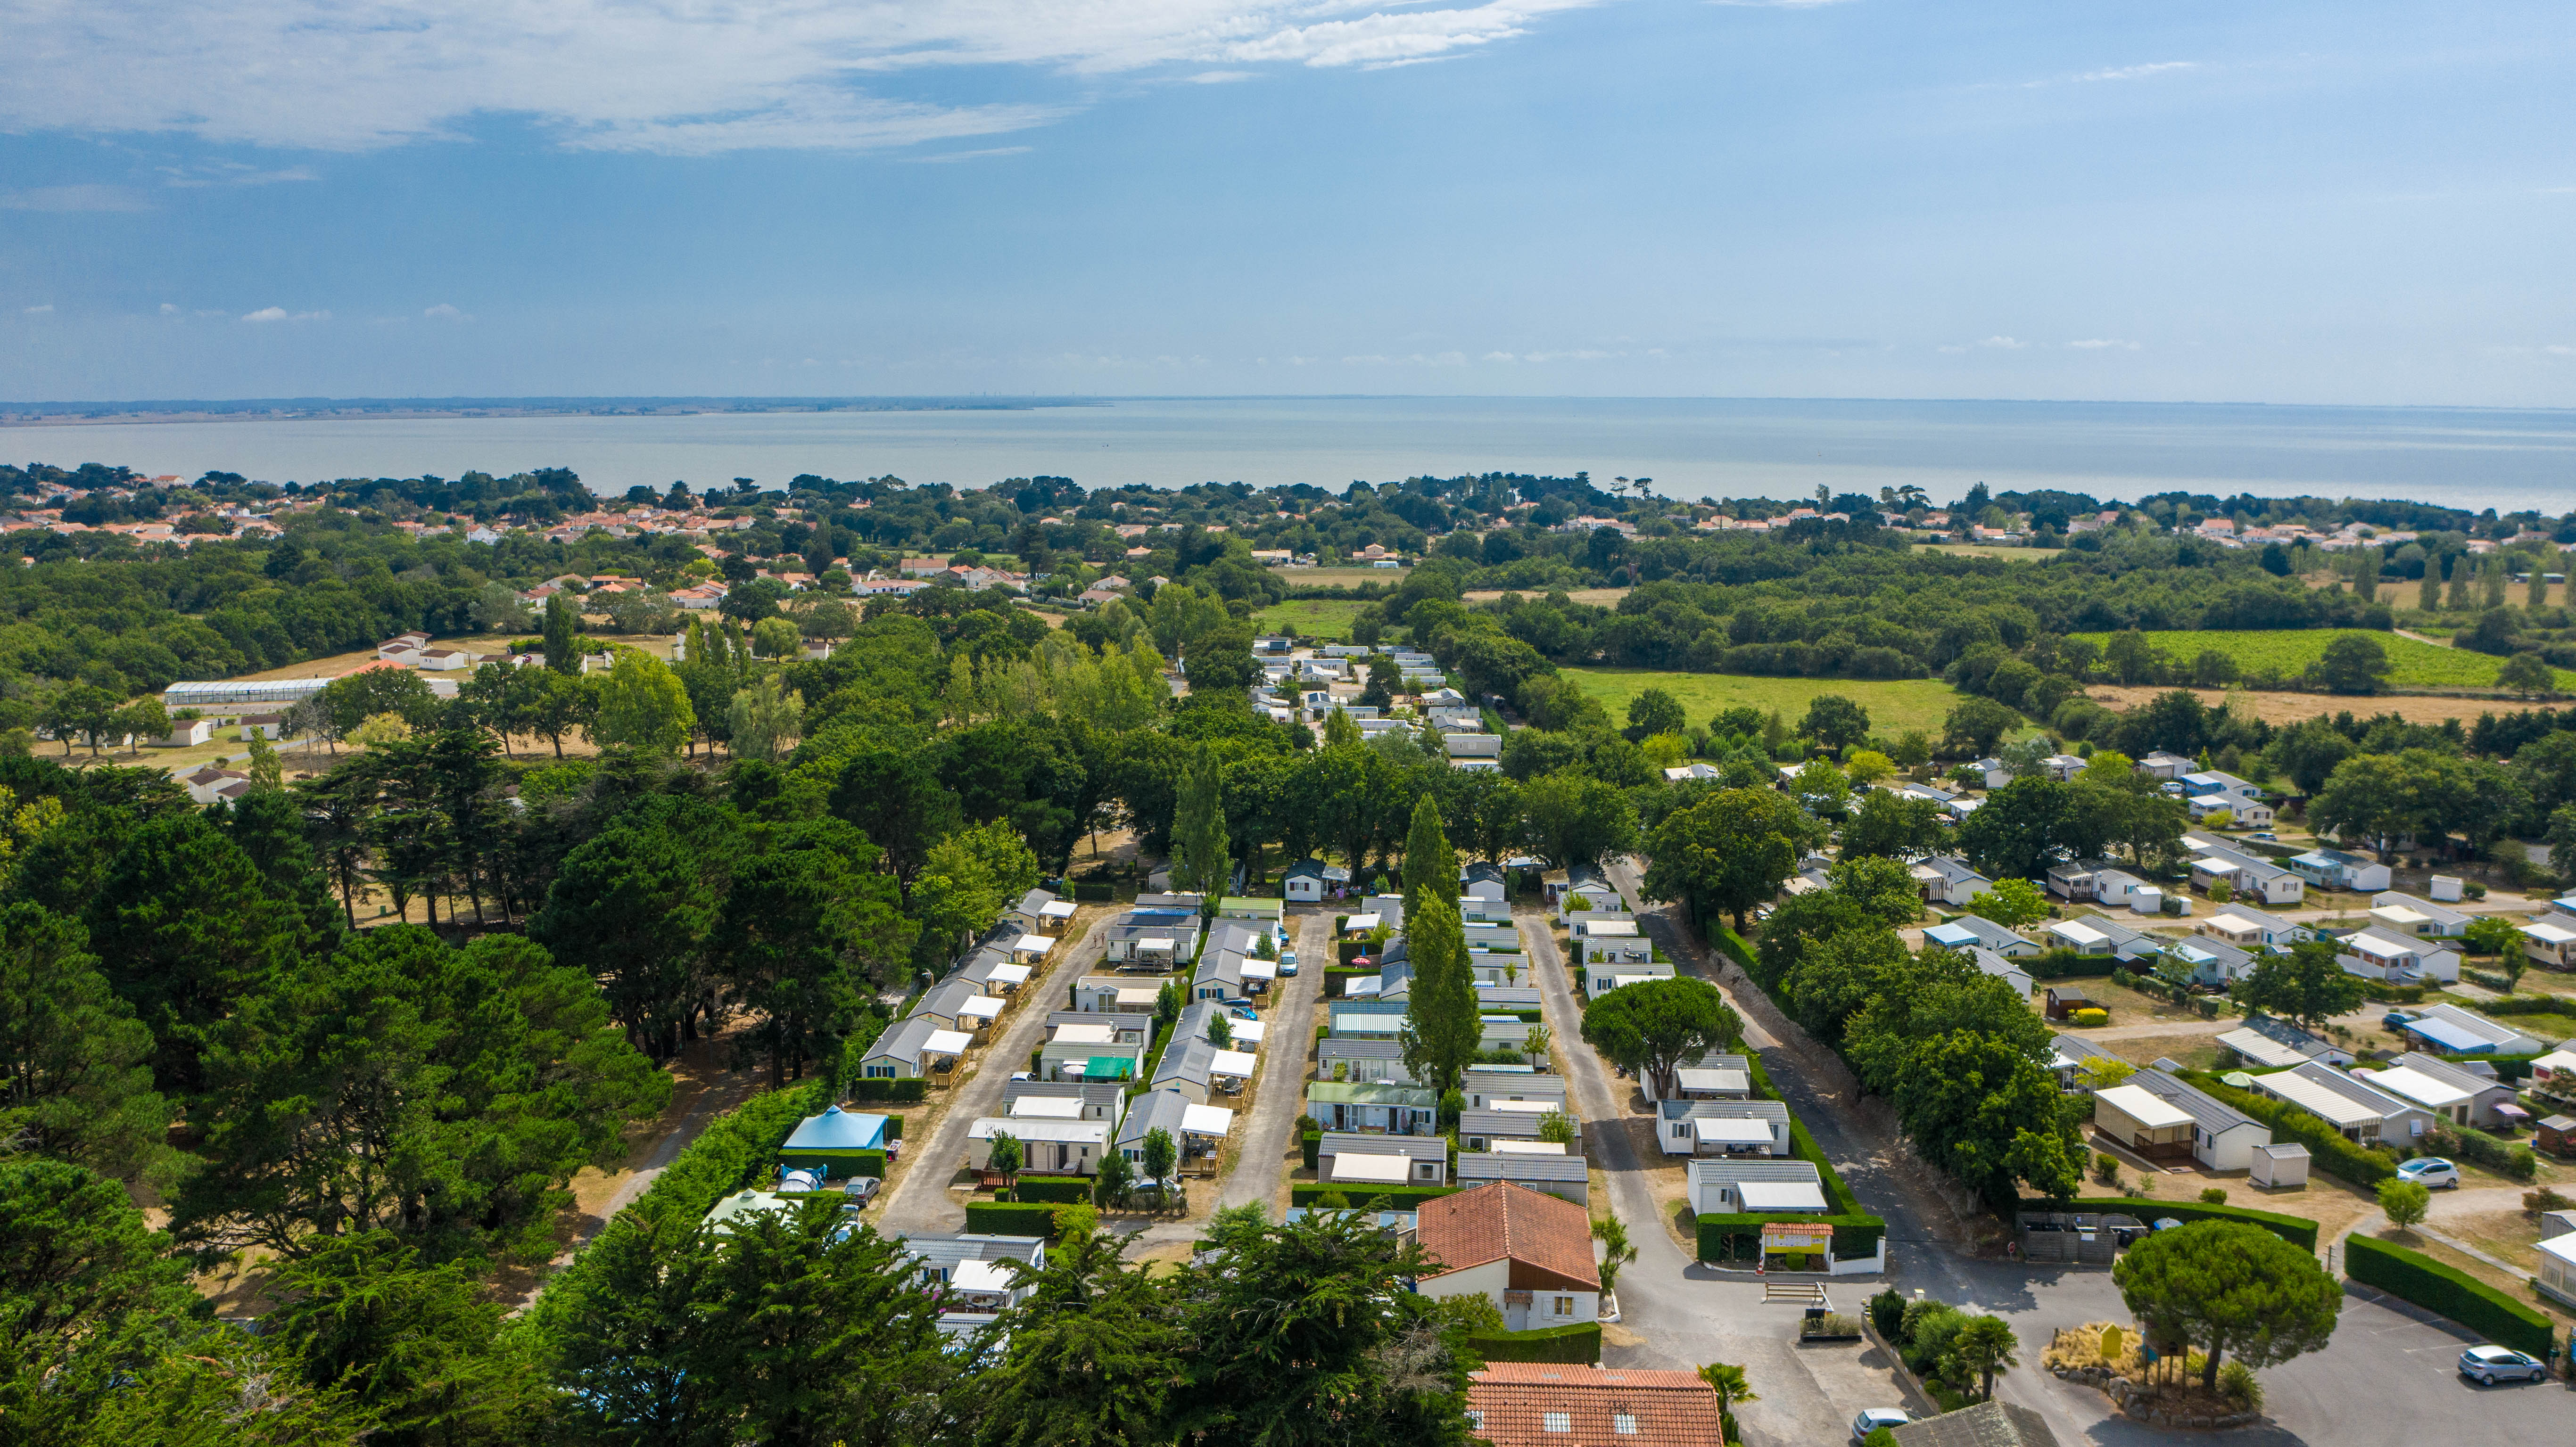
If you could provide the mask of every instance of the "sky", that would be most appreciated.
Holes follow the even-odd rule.
[[[1935,3],[1925,0],[1720,5],[1692,0],[865,0],[0,0],[0,338],[0,397],[11,400],[466,395],[1362,394],[1996,398],[2576,407],[2576,6],[2541,3]]]

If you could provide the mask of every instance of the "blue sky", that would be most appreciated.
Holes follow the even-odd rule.
[[[2576,10],[2562,3],[1752,4],[1529,0],[1443,7],[1335,0],[880,0],[872,5],[791,0],[199,0],[0,1],[0,399],[573,394],[1292,393],[1982,397],[2576,406]]]

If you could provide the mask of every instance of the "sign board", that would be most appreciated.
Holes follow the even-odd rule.
[[[1819,1224],[1769,1222],[1762,1225],[1762,1247],[1765,1252],[1811,1252],[1824,1251],[1830,1247],[1833,1231],[1831,1225]]]

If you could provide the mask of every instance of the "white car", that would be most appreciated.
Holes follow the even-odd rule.
[[[2462,1183],[2458,1168],[2446,1159],[2434,1157],[2420,1157],[2401,1164],[2396,1168],[2399,1179],[2433,1188],[2458,1189]]]
[[[2488,1386],[2503,1381],[2521,1380],[2537,1382],[2547,1380],[2547,1367],[2540,1361],[2524,1353],[2497,1345],[2487,1344],[2472,1347],[2464,1351],[2459,1360],[2459,1373]]]
[[[1862,1410],[1852,1421],[1850,1440],[1854,1447],[1859,1447],[1872,1432],[1883,1429],[1893,1429],[1907,1425],[1918,1419],[1910,1411],[1898,1408],[1874,1408]]]

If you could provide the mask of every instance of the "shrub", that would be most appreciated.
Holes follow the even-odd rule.
[[[1697,1254],[1700,1260],[1717,1261],[1749,1257],[1758,1251],[1762,1225],[1774,1221],[1830,1225],[1833,1229],[1832,1248],[1836,1257],[1847,1259],[1873,1255],[1886,1229],[1884,1220],[1878,1216],[1855,1214],[1820,1216],[1747,1213],[1715,1213],[1696,1216]]]
[[[970,1202],[966,1208],[966,1230],[970,1232],[1017,1236],[1037,1236],[1053,1240],[1057,1233],[1056,1204],[1030,1202]]]
[[[1880,1337],[1892,1342],[1900,1325],[1908,1300],[1892,1286],[1866,1300],[1870,1324]]]
[[[2548,1187],[2544,1187],[2523,1194],[2523,1212],[2536,1221],[2543,1212],[2567,1209],[2571,1203],[2568,1198]]]
[[[1016,1178],[1014,1189],[1015,1200],[1022,1202],[1072,1204],[1087,1202],[1091,1197],[1091,1183],[1087,1178],[1022,1175]]]
[[[846,1099],[856,1102],[918,1103],[926,1099],[929,1083],[926,1078],[885,1079],[864,1077],[845,1082],[842,1093]]]
[[[2230,1360],[2223,1363],[2219,1370],[2217,1384],[2221,1393],[2247,1411],[2259,1411],[2263,1404],[2263,1391],[2254,1371],[2242,1361]]]
[[[2109,1017],[2108,1010],[2097,1007],[2088,1007],[2072,1011],[2069,1016],[2070,1023],[2078,1027],[2100,1026],[2107,1024]]]
[[[1596,1321],[1527,1331],[1477,1334],[1467,1338],[1470,1349],[1488,1361],[1597,1365],[1600,1359],[1601,1327]]]
[[[2434,1153],[2453,1156],[2473,1162],[2520,1182],[2529,1182],[2537,1176],[2537,1158],[2530,1146],[2508,1143],[2478,1130],[2438,1127],[2428,1135],[2427,1146]]]
[[[2356,1234],[2346,1240],[2345,1259],[2350,1277],[2453,1320],[2499,1344],[2545,1358],[2551,1350],[2553,1329],[2550,1321],[2535,1310],[2457,1270],[2420,1253]]]
[[[2213,1205],[2224,1205],[2227,1200],[2227,1191],[2222,1187],[2208,1187],[2199,1192],[2199,1200],[2203,1203]]]
[[[1072,899],[1077,902],[1110,902],[1114,897],[1113,885],[1107,881],[1077,881],[1072,884]]]
[[[2093,1158],[2093,1179],[2099,1184],[2106,1186],[2116,1186],[2120,1179],[2120,1163],[2116,1157],[2106,1152],[2096,1152]]]
[[[1355,1202],[1345,1200],[1345,1205],[1354,1204],[1366,1208],[1405,1211],[1417,1210],[1421,1202],[1456,1193],[1455,1187],[1407,1186],[1372,1186]],[[1292,1188],[1292,1205],[1302,1207],[1325,1204],[1323,1196],[1345,1194],[1335,1188],[1318,1185],[1300,1185]]]
[[[1305,1168],[1309,1170],[1319,1170],[1319,1152],[1322,1133],[1317,1129],[1310,1128],[1301,1133],[1301,1154]]]

